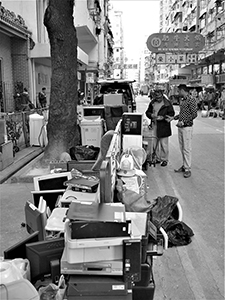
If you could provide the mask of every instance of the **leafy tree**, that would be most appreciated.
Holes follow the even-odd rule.
[[[58,159],[63,152],[68,152],[68,149],[79,142],[77,126],[77,103],[78,99],[77,90],[77,39],[76,30],[74,26],[73,10],[74,6],[74,0],[50,0],[44,16],[44,25],[46,26],[50,42],[52,75],[51,80],[50,106],[49,109],[49,118],[47,126],[48,138],[48,144],[45,150],[43,160]]]

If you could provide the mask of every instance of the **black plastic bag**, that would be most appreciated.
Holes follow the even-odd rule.
[[[191,238],[194,234],[192,230],[188,225],[181,221],[172,219],[169,219],[164,223],[162,227],[166,232],[168,236],[168,245],[169,247],[176,246],[180,246],[187,245],[192,242]]]
[[[151,220],[157,228],[160,228],[167,220],[171,218],[173,210],[174,210],[178,201],[178,198],[171,196],[166,195],[163,197],[156,197],[158,198],[154,199],[154,203],[152,208],[151,211],[151,216],[152,220]]]
[[[98,156],[100,149],[99,147],[90,146],[86,145],[82,146],[79,146],[71,147],[69,151],[70,153],[71,159],[74,160],[80,161],[81,160],[96,160]]]

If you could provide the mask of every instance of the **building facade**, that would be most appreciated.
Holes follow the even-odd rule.
[[[116,79],[124,79],[125,73],[124,67],[125,61],[124,39],[123,22],[122,23],[123,16],[123,12],[121,11],[114,10],[112,6],[111,8],[110,13],[110,18],[112,26],[112,30],[114,38],[113,53],[113,75],[112,77]]]
[[[176,32],[197,32],[202,34],[205,38],[205,45],[203,50],[198,53],[197,59],[194,63],[178,64],[157,65],[154,61],[155,54],[150,54],[153,65],[155,76],[154,81],[168,81],[175,76],[184,75],[186,71],[189,84],[198,84],[204,86],[211,84],[218,88],[225,85],[225,0],[160,0],[160,17],[159,21],[161,33]]]
[[[17,91],[27,87],[31,101],[36,105],[37,101],[37,96],[42,87],[46,87],[47,91],[47,99],[49,99],[51,84],[51,67],[50,46],[46,29],[43,23],[43,17],[49,0],[11,1],[4,0],[0,4],[0,91],[1,111],[6,112],[15,111],[15,105],[14,97]],[[74,12],[74,20],[77,33],[78,43],[78,87],[84,91],[87,97],[92,98],[95,83],[99,75],[103,76],[110,71],[110,58],[112,58],[113,50],[112,46],[113,42],[108,14],[108,0],[84,0],[82,1],[75,1]]]

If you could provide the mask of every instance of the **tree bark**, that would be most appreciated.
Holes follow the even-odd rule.
[[[49,116],[47,127],[48,146],[45,149],[43,160],[59,159],[60,155],[64,152],[68,152],[69,148],[78,143],[77,116],[77,104],[78,100],[77,89],[77,38],[73,15],[74,0],[50,0],[44,16],[44,24],[47,29],[50,42],[52,71]]]

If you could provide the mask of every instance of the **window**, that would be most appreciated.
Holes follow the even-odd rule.
[[[4,112],[4,108],[3,93],[3,82],[2,67],[2,58],[0,58],[0,111],[3,112]]]

